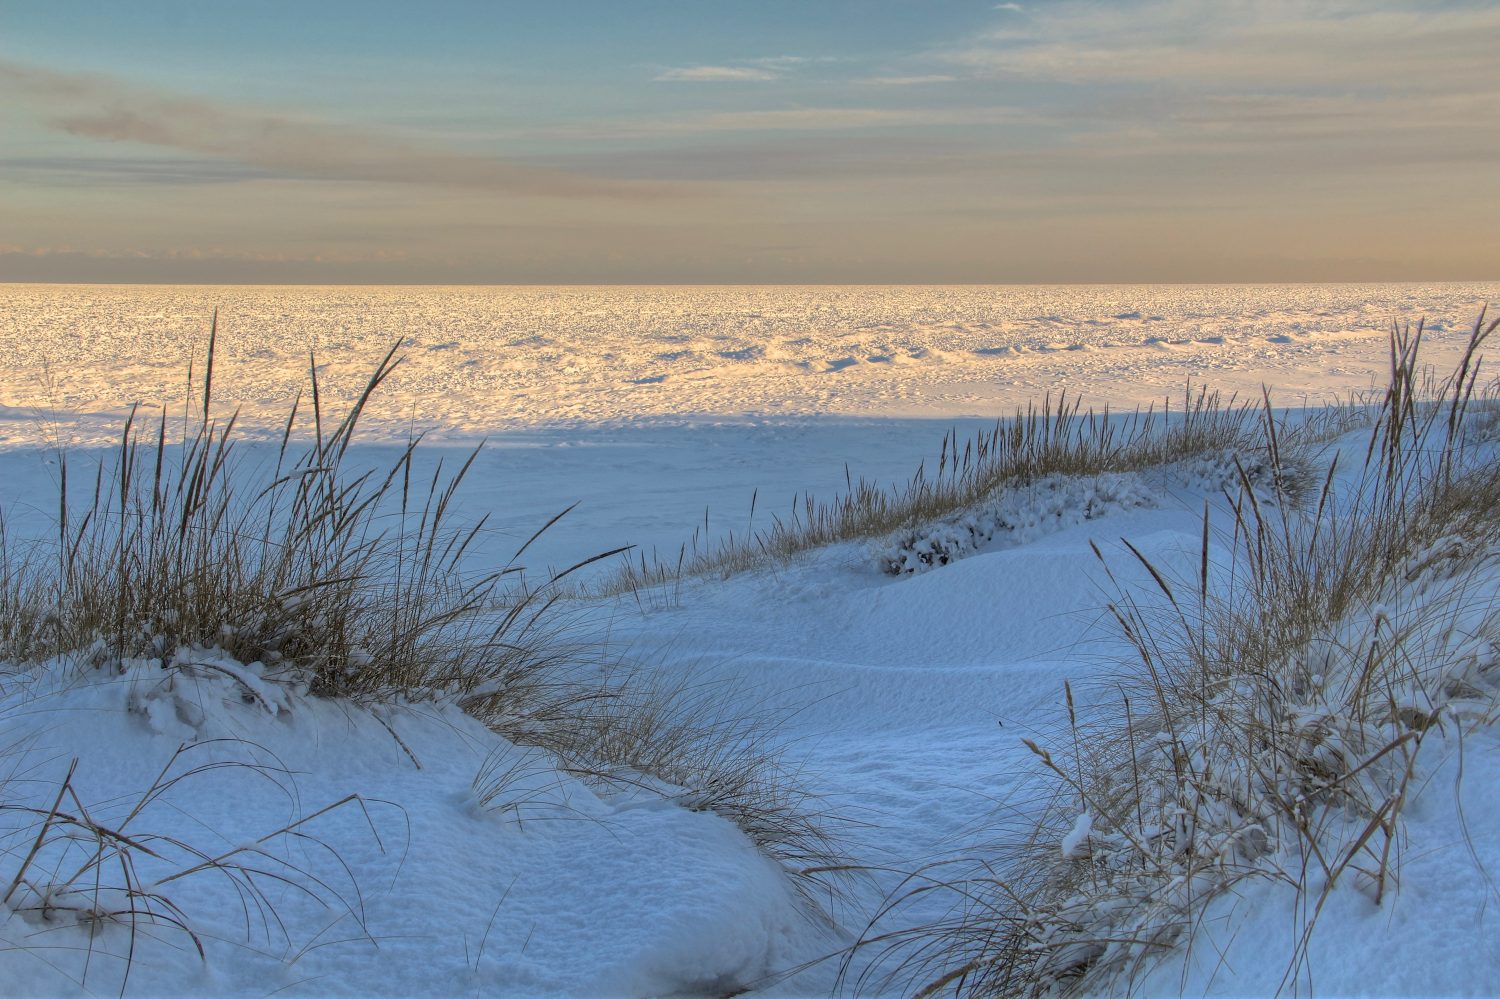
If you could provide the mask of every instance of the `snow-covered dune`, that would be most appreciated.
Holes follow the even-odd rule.
[[[791,871],[683,789],[647,776],[602,783],[491,731],[444,696],[397,698],[372,708],[314,696],[301,684],[207,648],[113,661],[100,649],[0,673],[0,994],[467,996],[825,995],[844,985],[897,995],[914,984],[870,947],[841,962],[854,939],[946,917],[954,898],[936,892],[866,925],[906,875],[934,862],[967,861],[1037,817],[1050,790],[1026,739],[1045,743],[1066,730],[1068,714],[1115,703],[1135,651],[1105,605],[1199,571],[1206,507],[1213,522],[1211,561],[1231,564],[1232,481],[1184,466],[1033,483],[911,536],[843,542],[759,572],[686,579],[656,592],[569,599],[567,638],[723,714],[762,719],[797,783],[819,796],[851,865],[868,869],[828,903],[832,926],[799,895]],[[352,467],[388,468],[410,433],[429,430],[413,479],[462,461],[477,438],[488,438],[449,512],[458,525],[490,517],[470,561],[497,568],[555,512],[582,504],[526,552],[534,576],[622,544],[657,550],[668,563],[695,528],[742,537],[806,492],[829,497],[852,476],[902,482],[956,424],[960,437],[1058,388],[1119,407],[1180,396],[1184,379],[1296,406],[1384,381],[1390,321],[1429,317],[1429,362],[1444,370],[1495,284],[1350,286],[825,288],[212,288],[0,286],[0,342],[11,363],[0,397],[0,499],[8,554],[54,534],[62,451],[77,504],[131,404],[169,402],[179,415],[189,357],[202,359],[208,316],[219,308],[215,405],[245,407],[244,475],[271,465],[278,429],[314,350],[329,410],[346,405],[384,349],[399,339],[407,360],[375,398]],[[1401,879],[1378,903],[1352,883],[1331,894],[1309,951],[1310,982],[1323,994],[1475,994],[1494,990],[1500,938],[1486,928],[1500,850],[1492,788],[1500,773],[1494,729],[1477,725],[1427,741],[1404,813]],[[1141,994],[1268,994],[1279,987],[1304,919],[1295,888],[1269,879],[1223,897],[1207,914],[1201,946],[1170,956]],[[1497,637],[1484,634],[1473,655],[1493,657]],[[1335,488],[1357,488],[1346,466]]]

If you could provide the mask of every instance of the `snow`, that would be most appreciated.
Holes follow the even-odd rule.
[[[205,968],[183,934],[159,925],[137,940],[129,989],[144,994],[262,995],[277,988],[320,994],[447,995],[489,987],[557,995],[691,991],[707,980],[753,980],[771,971],[780,936],[801,925],[782,876],[723,818],[674,808],[633,808],[628,800],[609,800],[550,766],[517,764],[500,800],[476,808],[470,785],[493,753],[524,754],[452,708],[391,710],[385,717],[422,769],[373,716],[345,705],[292,695],[277,716],[242,698],[232,677],[194,676],[187,684],[148,662],[117,678],[63,664],[7,702],[8,769],[25,780],[19,796],[39,799],[75,758],[80,794],[100,821],[118,822],[185,743],[168,776],[188,773],[131,820],[131,833],[179,837],[211,856],[256,840],[349,795],[361,796],[300,828],[313,839],[271,835],[260,867],[320,883],[316,898],[270,883],[265,911],[243,908],[234,884],[212,871],[184,878],[171,893],[208,946]],[[54,994],[83,972],[68,952],[89,942],[69,937],[64,926],[13,916],[4,926],[3,966],[11,995]],[[119,988],[123,967],[97,958],[83,984],[104,994]],[[160,849],[167,863],[142,862],[139,877],[156,883],[187,864],[182,852]],[[95,946],[103,954],[124,942],[122,927],[105,925]]]
[[[576,440],[603,426],[779,423],[809,418],[993,416],[1062,388],[1116,406],[1159,403],[1191,380],[1254,398],[1267,374],[1286,405],[1368,387],[1383,371],[1389,322],[1429,316],[1429,359],[1443,367],[1482,304],[1500,294],[1497,283],[1463,284],[1162,286],[329,288],[0,285],[0,347],[7,359],[7,379],[0,386],[0,440],[34,445],[38,409],[48,431],[76,444],[112,442],[124,406],[181,401],[189,359],[202,363],[210,314],[219,308],[218,393],[223,404],[242,406],[246,423],[277,430],[315,352],[325,397],[343,404],[361,389],[376,358],[398,341],[407,357],[367,418],[366,429],[403,441],[411,423],[455,440],[535,427],[570,427]]]
[[[0,982],[6,995],[609,995],[827,995],[838,986],[838,957],[905,871],[968,855],[1033,813],[1044,786],[1024,738],[1044,740],[1066,727],[1065,680],[1087,712],[1131,653],[1109,619],[1099,547],[1122,586],[1149,582],[1119,538],[1182,578],[1195,571],[1205,500],[1218,506],[1222,468],[1202,464],[1159,472],[1037,483],[914,538],[836,545],[763,572],[687,581],[660,599],[596,599],[570,608],[570,637],[591,636],[675,683],[719,685],[724,708],[771,719],[802,780],[849,820],[839,831],[851,856],[872,868],[828,928],[801,908],[785,873],[724,818],[674,805],[670,788],[608,789],[560,771],[539,751],[511,744],[441,701],[366,708],[314,698],[214,649],[186,650],[191,670],[133,659],[116,674],[65,661],[0,677],[3,792],[45,810],[73,763],[78,797],[96,820],[167,839],[137,877],[173,899],[207,957],[181,929],[159,922],[131,941],[123,926],[0,910]],[[388,464],[413,428],[430,431],[423,468],[489,440],[459,494],[459,520],[493,515],[476,558],[502,564],[538,525],[578,499],[583,504],[526,554],[536,566],[563,566],[624,543],[673,554],[708,515],[711,534],[744,533],[803,491],[830,497],[853,475],[901,482],[956,424],[961,435],[1058,386],[1116,406],[1180,396],[1185,377],[1301,405],[1383,378],[1387,321],[1425,314],[1442,321],[1429,360],[1441,367],[1496,284],[1141,288],[312,289],[0,286],[0,335],[13,371],[0,393],[0,496],[8,538],[46,535],[57,468],[54,444],[70,446],[70,476],[111,439],[130,403],[180,398],[187,355],[202,348],[207,311],[222,309],[217,396],[243,406],[262,461],[314,344],[333,399],[347,400],[384,345],[401,338],[411,360],[377,401],[359,461]],[[1424,743],[1395,896],[1377,905],[1351,882],[1329,895],[1297,982],[1328,995],[1486,994],[1500,977],[1490,872],[1500,869],[1500,744],[1488,728]],[[1293,886],[1257,880],[1213,903],[1199,939],[1138,982],[1140,994],[1272,994],[1281,984],[1302,925]],[[310,894],[265,876],[258,897],[216,870],[165,881],[197,860],[256,843],[258,866],[314,887]],[[0,887],[29,847],[20,817],[0,816]],[[1487,638],[1457,625],[1445,633],[1460,664],[1495,657]],[[1087,854],[1094,817],[1080,807],[1053,855]],[[899,918],[941,917],[947,908],[937,896]],[[166,768],[177,781],[129,815]]]
[[[881,567],[890,574],[910,574],[947,564],[982,547],[1026,544],[1061,528],[1132,508],[1155,505],[1161,486],[1152,489],[1142,474],[1102,474],[1088,477],[1045,476],[1033,482],[1023,483],[960,515],[896,535],[879,555]]]
[[[1065,860],[1071,860],[1084,854],[1086,850],[1092,826],[1092,817],[1086,810],[1080,813],[1074,824],[1060,842],[1061,854]]]

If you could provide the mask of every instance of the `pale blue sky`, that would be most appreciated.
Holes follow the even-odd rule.
[[[1500,10],[1494,4],[1316,0],[1075,2],[443,3],[0,3],[0,280],[560,282],[920,282],[1492,279],[1499,276]]]

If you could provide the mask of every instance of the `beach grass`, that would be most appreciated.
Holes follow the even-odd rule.
[[[1444,380],[1427,377],[1419,361],[1421,325],[1392,328],[1389,379],[1362,446],[1346,443],[1327,464],[1323,486],[1299,503],[1263,500],[1246,475],[1218,524],[1204,507],[1200,561],[1192,578],[1177,578],[1127,543],[1119,555],[1095,550],[1115,587],[1110,606],[1120,636],[1135,653],[1083,712],[1066,686],[1066,718],[1051,739],[1026,740],[1049,793],[995,826],[984,849],[913,872],[887,902],[858,948],[869,958],[854,984],[926,995],[1019,996],[1131,993],[1164,955],[1192,946],[1209,907],[1258,878],[1291,887],[1300,921],[1281,981],[1286,988],[1312,981],[1307,945],[1326,900],[1339,886],[1352,885],[1378,906],[1393,892],[1404,851],[1403,813],[1420,778],[1422,746],[1500,719],[1500,670],[1472,649],[1475,640],[1500,641],[1500,603],[1495,596],[1500,472],[1493,460],[1496,392],[1479,381],[1479,351],[1500,324],[1480,316],[1457,368]],[[899,913],[936,895],[952,899],[949,916],[900,927]],[[1278,465],[1283,451],[1268,412],[1269,461]],[[1149,579],[1144,589],[1125,578],[1132,567]]]
[[[587,592],[606,595],[632,594],[644,602],[670,602],[686,579],[720,577],[781,564],[804,553],[838,543],[882,539],[913,531],[975,508],[1001,493],[1053,476],[1080,477],[1141,471],[1204,455],[1240,454],[1247,464],[1262,464],[1266,453],[1261,401],[1245,402],[1188,385],[1181,399],[1123,414],[1083,407],[1081,399],[1061,394],[1027,406],[968,439],[951,432],[942,438],[934,469],[923,463],[907,482],[891,486],[852,477],[846,466],[846,492],[824,501],[810,495],[795,497],[787,512],[765,511],[766,526],[711,539],[705,525],[671,554],[630,552],[615,569],[588,585]],[[1290,460],[1282,468],[1288,490],[1302,487]],[[1288,431],[1301,441],[1324,428],[1311,421],[1306,427]],[[756,520],[756,501],[752,496],[750,522]]]
[[[468,552],[486,521],[459,522],[453,503],[479,451],[470,451],[456,467],[415,474],[420,437],[410,438],[392,463],[371,469],[353,455],[359,422],[371,398],[400,363],[394,346],[380,359],[350,409],[336,417],[327,410],[312,357],[307,388],[292,405],[270,461],[244,448],[235,413],[214,408],[215,334],[211,329],[205,363],[180,419],[131,411],[115,446],[83,474],[73,455],[59,453],[54,535],[26,544],[0,533],[0,661],[9,673],[48,671],[120,679],[141,668],[190,679],[212,674],[273,715],[289,696],[337,700],[379,722],[419,768],[421,763],[387,719],[403,705],[457,706],[511,743],[539,750],[544,766],[609,790],[626,787],[727,819],[782,868],[812,914],[823,920],[848,868],[835,835],[836,817],[803,787],[802,776],[777,739],[773,719],[737,716],[725,709],[723,690],[664,686],[588,630],[572,627],[563,596],[565,579],[592,558],[538,581],[525,578],[515,561],[557,518],[541,526],[506,565],[475,568]],[[20,913],[126,926],[132,935],[153,927],[177,929],[201,952],[195,924],[174,899],[172,885],[189,876],[225,876],[266,920],[277,921],[273,900],[255,886],[265,879],[302,884],[314,897],[354,912],[358,886],[333,889],[286,865],[268,870],[255,849],[198,857],[186,841],[158,830],[139,830],[136,813],[113,827],[91,817],[70,770],[47,809],[0,786],[0,809],[21,823],[0,854],[1,903]],[[133,872],[144,851],[183,857],[181,870],[147,884]],[[476,801],[495,801],[516,772],[488,765],[475,776]],[[221,765],[169,767],[141,801]],[[297,838],[308,815],[266,835]],[[353,795],[318,812],[362,805]]]

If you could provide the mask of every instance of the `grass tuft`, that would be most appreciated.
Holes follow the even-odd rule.
[[[906,484],[891,488],[846,474],[847,492],[826,502],[809,495],[795,498],[785,517],[772,513],[770,526],[713,542],[703,527],[670,558],[638,552],[594,588],[605,595],[632,593],[640,600],[660,599],[662,590],[674,590],[685,577],[732,574],[778,564],[805,552],[831,544],[911,533],[933,523],[979,506],[1002,491],[1050,477],[1095,476],[1153,468],[1205,454],[1239,453],[1254,466],[1265,461],[1258,408],[1189,385],[1178,408],[1169,400],[1161,407],[1121,414],[1082,408],[1081,400],[1063,394],[1017,411],[1014,417],[964,441],[953,431],[944,437],[934,473],[923,464]],[[1295,469],[1289,461],[1282,469],[1288,476],[1284,490],[1296,489]]]
[[[569,730],[577,737],[558,751],[569,771],[606,786],[660,795],[690,810],[712,812],[736,825],[762,853],[776,861],[787,873],[806,913],[833,924],[858,873],[841,845],[840,833],[849,822],[807,789],[804,775],[777,734],[776,720],[728,710],[724,705],[741,698],[728,696],[722,684],[665,686],[660,683],[632,682],[616,687],[612,696],[596,702],[590,727],[576,726]]]
[[[715,693],[660,690],[614,662],[592,634],[568,628],[561,582],[593,558],[538,583],[525,579],[515,562],[555,517],[503,566],[472,572],[470,550],[486,522],[456,524],[454,498],[479,452],[418,477],[414,436],[389,466],[369,470],[350,457],[360,420],[371,398],[400,363],[392,347],[342,417],[326,412],[314,360],[309,357],[309,389],[293,403],[272,458],[241,446],[236,413],[214,409],[215,320],[199,390],[180,421],[132,410],[116,446],[80,484],[75,464],[60,454],[56,535],[33,546],[13,543],[0,513],[0,662],[18,670],[80,668],[111,677],[165,674],[167,679],[130,704],[144,715],[157,709],[149,700],[208,677],[273,713],[295,706],[295,695],[340,698],[372,709],[420,700],[455,704],[516,745],[490,759],[475,780],[475,805],[530,818],[549,792],[543,772],[569,771],[604,784],[633,783],[692,808],[721,814],[784,867],[812,910],[824,910],[825,896],[811,889],[838,862],[829,814],[807,793],[759,724],[726,716]],[[79,923],[177,927],[203,949],[166,886],[190,874],[217,872],[230,878],[266,924],[279,919],[257,884],[275,878],[324,898],[343,899],[295,869],[273,870],[254,862],[258,846],[217,857],[197,856],[185,841],[129,833],[91,818],[70,774],[57,785],[57,804],[41,811],[0,789],[0,804],[31,847],[0,849],[1,909],[47,921],[60,913]],[[167,854],[188,858],[178,867],[147,879],[135,874],[143,859],[158,869]],[[372,712],[420,768],[421,763],[378,710]],[[302,825],[320,811],[271,835],[307,837]]]

